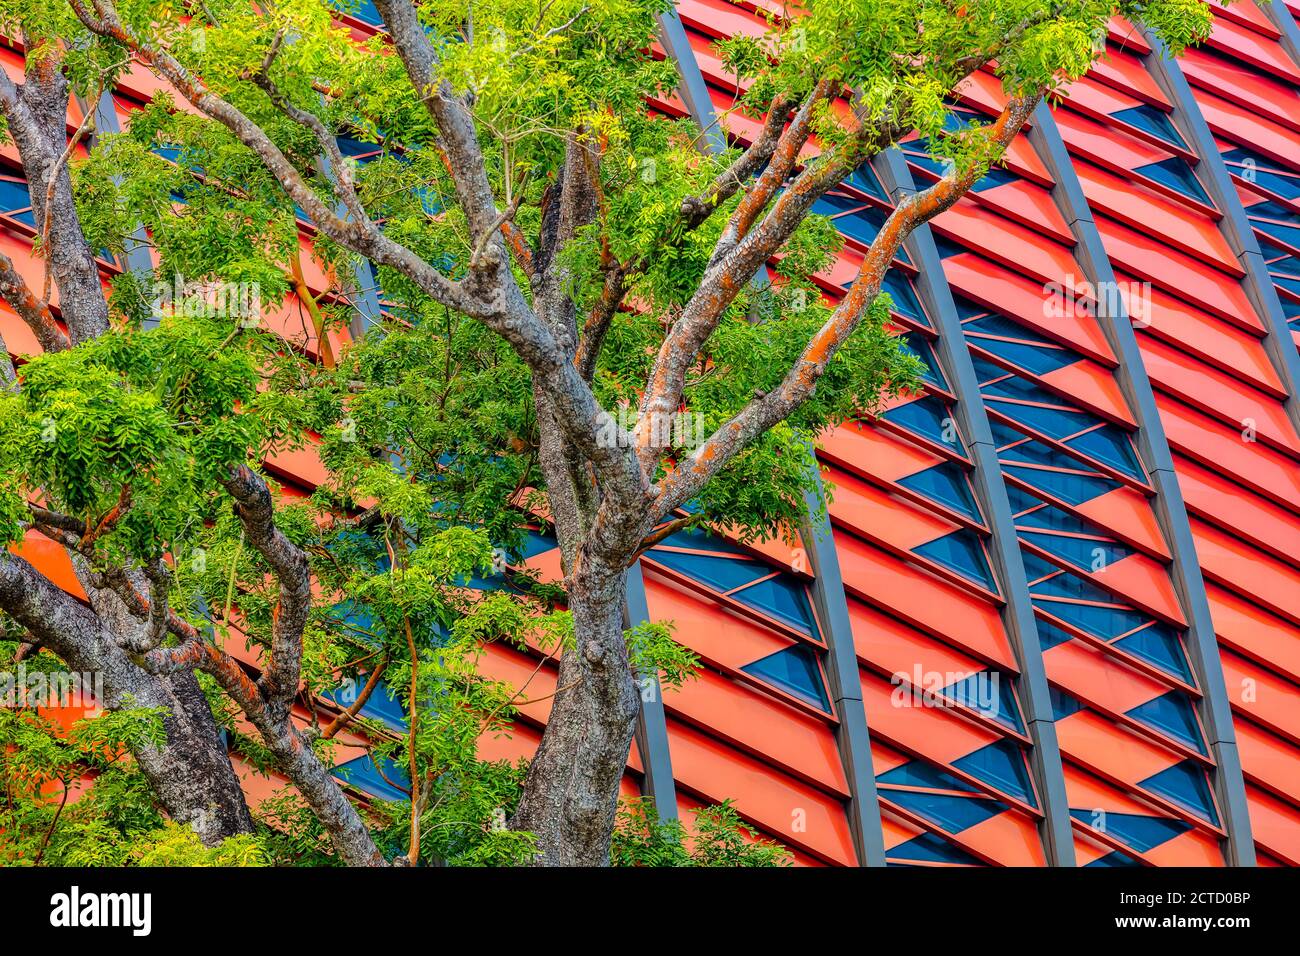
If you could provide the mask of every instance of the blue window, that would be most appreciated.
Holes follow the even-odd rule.
[[[1115,112],[1111,115],[1114,119],[1140,129],[1181,148],[1186,149],[1187,145],[1175,127],[1168,113],[1152,105],[1144,103],[1137,106]]]
[[[9,177],[0,177],[0,212],[4,214],[35,229],[34,216],[31,206],[30,192],[26,183]]]
[[[1128,711],[1126,715],[1192,747],[1202,754],[1206,754],[1206,747],[1190,699],[1182,692],[1174,690],[1152,699]]]
[[[1065,630],[1050,622],[1040,619],[1036,619],[1036,626],[1041,650],[1045,652],[1055,647],[1073,640],[1074,636]]]
[[[889,198],[883,186],[872,169],[869,162],[865,162],[844,180],[844,184],[887,202]]]
[[[1179,820],[1141,815],[1106,811],[1103,818],[1092,810],[1070,809],[1071,816],[1122,841],[1138,852],[1144,853],[1187,831],[1191,825]]]
[[[925,327],[932,327],[917,296],[910,279],[895,268],[891,268],[886,272],[882,285],[882,291],[889,293],[893,302],[893,311],[908,318]]]
[[[946,461],[939,464],[900,479],[898,483],[976,521],[982,521],[964,469],[956,463]]]
[[[830,709],[819,666],[811,649],[801,645],[794,645],[744,666],[741,670],[766,682],[807,703],[829,713]]]
[[[525,528],[523,542],[515,549],[511,553],[512,560],[517,563],[522,562],[554,549],[558,546],[558,541],[552,534],[531,528]]]
[[[720,592],[725,592],[752,582],[770,572],[768,568],[754,561],[700,554],[671,551],[656,547],[650,553],[654,560],[693,579],[701,582]]]
[[[887,851],[887,857],[893,860],[957,864],[976,866],[983,865],[979,860],[940,837],[930,833],[923,833]]]
[[[925,363],[926,370],[921,377],[932,385],[948,390],[948,386],[946,380],[943,376],[936,356],[928,340],[918,332],[910,331],[900,336],[905,342],[905,349]]]
[[[1004,474],[1018,479],[1069,504],[1076,505],[1091,500],[1119,487],[1118,483],[1106,478],[1072,472],[1019,466],[1003,463]],[[1026,452],[1023,445],[1007,454],[1025,456]]]
[[[994,314],[970,320],[963,325],[965,333],[971,344],[979,347],[1036,374],[1045,374],[1078,361],[1080,357],[1075,353],[1051,342],[1001,315]]]
[[[881,796],[915,813],[953,833],[957,833],[983,822],[1007,809],[1007,805],[992,799],[950,796],[952,795],[900,790],[883,789]]]
[[[1243,148],[1237,148],[1223,152],[1222,156],[1231,173],[1285,198],[1293,200],[1300,199],[1300,175],[1281,168],[1274,162]]]
[[[806,589],[802,583],[783,573],[733,593],[732,597],[773,617],[809,635],[815,635],[815,622],[809,602]]]
[[[1064,691],[1054,686],[1049,686],[1049,697],[1052,708],[1054,721],[1060,721],[1087,708],[1076,698]],[[1039,625],[1040,631],[1043,625],[1040,621]]]
[[[1170,188],[1205,205],[1213,207],[1212,202],[1197,178],[1194,171],[1187,161],[1177,156],[1172,156],[1164,160],[1137,168],[1134,172]]]
[[[1175,632],[1163,624],[1155,623],[1127,637],[1115,642],[1115,646],[1160,668],[1190,684],[1192,676],[1181,640]]]
[[[1084,865],[1084,868],[1107,868],[1130,867],[1142,867],[1142,863],[1134,858],[1120,851],[1113,851]]]
[[[1019,531],[1020,536],[1023,541],[1037,546],[1077,568],[1089,572],[1100,559],[1102,568],[1130,556],[1133,552],[1116,543],[1087,538],[1079,538],[1055,534],[1027,531]]]
[[[1006,793],[1016,797],[1031,806],[1036,806],[1022,749],[1019,745],[1007,738],[988,745],[952,763],[955,767],[984,781]]]
[[[381,679],[359,713],[363,716],[378,720],[399,731],[405,731],[408,727],[407,716],[402,703],[397,696],[397,692]],[[354,683],[345,685],[325,692],[321,695],[344,708],[351,706],[367,680],[368,675],[360,674]]]
[[[1215,809],[1207,774],[1199,765],[1189,759],[1173,766],[1141,782],[1140,786],[1152,792],[1163,796],[1212,824],[1217,826],[1219,822]]]
[[[944,402],[932,395],[926,395],[884,412],[881,417],[929,440],[965,452],[957,431],[955,420]]]
[[[878,783],[884,785],[901,786],[979,795],[981,791],[950,773],[921,760],[912,760],[876,776]]]
[[[1016,731],[1022,731],[1023,727],[1010,677],[998,671],[989,669],[968,676],[964,679],[945,688],[940,692],[946,697]]]
[[[997,588],[979,535],[968,529],[962,528],[914,548],[913,553],[935,561],[989,590],[995,592]]]
[[[383,22],[375,5],[371,0],[331,0],[331,5],[337,10],[350,16],[359,21],[375,27],[382,27]]]
[[[1063,442],[1067,446],[1140,481],[1146,480],[1129,435],[1114,425],[1106,424],[1073,439]]]
[[[865,246],[869,246],[885,223],[890,213],[873,205],[863,203],[860,199],[839,193],[832,192],[826,194],[814,204],[812,212],[830,218],[839,232]],[[901,261],[910,262],[906,252],[900,247],[895,256]]]
[[[333,774],[345,782],[362,790],[374,797],[390,801],[409,801],[409,794],[402,789],[410,787],[409,775],[401,766],[387,758],[377,758],[372,754],[367,754],[334,767]]]
[[[1028,438],[1021,432],[1003,423],[990,422],[994,437],[999,449],[999,459],[1006,474],[1019,479],[1046,493],[1074,506],[1121,487],[1118,482],[1095,473],[1089,473],[1083,464],[1072,459],[1038,440]],[[1041,467],[1023,467],[1017,463],[1021,463]]]
[[[1255,228],[1263,231],[1276,240],[1292,247],[1300,247],[1300,218],[1289,210],[1270,200],[1247,207],[1247,214]]]

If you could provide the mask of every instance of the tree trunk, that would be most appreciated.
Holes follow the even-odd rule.
[[[576,648],[561,657],[558,687],[546,732],[530,765],[521,801],[511,823],[514,829],[534,832],[538,838],[539,864],[554,866],[607,866],[619,791],[641,703],[629,666],[623,632],[624,575],[608,568],[578,573],[570,584],[569,597],[576,635]]]
[[[136,758],[170,817],[191,827],[206,846],[212,846],[229,837],[253,832],[253,822],[240,785],[208,703],[193,671],[152,679],[158,686],[160,702],[151,706],[164,706],[168,711],[164,723],[168,740],[162,749],[142,747],[135,751]]]
[[[162,747],[141,746],[133,752],[170,818],[192,826],[206,845],[212,845],[227,837],[252,831],[252,822],[243,794],[208,704],[192,672],[163,677],[150,674],[132,660],[113,639],[104,620],[40,574],[27,561],[6,551],[0,551],[0,605],[44,647],[62,659],[72,671],[102,680],[102,706],[113,710],[128,707],[163,708],[166,741]],[[106,607],[104,594],[90,589],[91,601]]]

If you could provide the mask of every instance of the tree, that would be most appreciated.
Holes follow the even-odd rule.
[[[161,5],[140,0],[5,0],[0,20],[25,46],[24,82],[0,78],[0,107],[32,188],[35,231],[60,308],[0,261],[0,292],[50,354],[27,363],[4,402],[4,516],[10,541],[35,528],[67,547],[90,607],[77,603],[16,554],[0,558],[0,606],[33,643],[79,668],[104,671],[109,705],[161,708],[166,734],[134,742],[139,763],[174,820],[202,822],[207,844],[252,828],[197,672],[256,729],[268,759],[289,776],[344,862],[378,864],[386,856],[321,759],[323,728],[294,725],[292,704],[365,649],[410,691],[408,861],[418,859],[423,797],[436,784],[434,721],[422,677],[449,626],[478,642],[544,629],[560,662],[551,716],[509,822],[549,865],[608,862],[619,787],[639,706],[634,669],[679,671],[685,660],[662,633],[630,654],[622,618],[626,570],[642,551],[675,530],[701,523],[753,539],[797,528],[819,430],[917,384],[917,366],[888,330],[884,274],[910,232],[956,202],[999,157],[1041,100],[1091,67],[1114,12],[1153,29],[1175,53],[1208,33],[1211,13],[1197,0],[810,1],[757,38],[733,37],[716,45],[740,92],[738,109],[760,122],[753,142],[715,155],[701,149],[701,130],[647,115],[645,99],[675,87],[674,69],[648,53],[665,0],[506,0],[488,5],[376,0],[386,33],[361,43],[316,0]],[[313,363],[211,310],[143,332],[140,280],[124,273],[105,297],[93,249],[122,254],[145,228],[163,275],[256,284],[272,302],[290,287],[304,296],[317,337],[345,320],[363,293],[354,265],[368,263],[391,306],[359,346]],[[811,210],[819,199],[912,129],[949,163],[942,178],[894,207],[845,295],[828,303],[811,279],[836,253],[835,231]],[[93,98],[133,63],[169,84],[121,137],[106,137],[83,163],[70,164],[63,123],[70,90]],[[510,552],[540,515],[552,523],[564,561],[563,598],[518,575],[511,595],[475,602],[456,586],[498,546]],[[320,432],[329,479],[306,505],[282,502],[255,463],[306,428]],[[962,125],[949,107],[962,80],[981,69],[1000,78],[1007,102],[994,120]],[[317,302],[302,283],[295,214],[310,221],[335,294]],[[254,681],[204,623],[230,625],[233,605],[241,632],[263,655]],[[362,641],[343,634],[336,607],[361,609],[372,625]],[[374,162],[354,162],[338,137],[373,145]],[[202,548],[208,563],[185,578],[186,556]]]

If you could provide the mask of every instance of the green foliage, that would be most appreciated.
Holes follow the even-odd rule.
[[[620,807],[611,848],[611,862],[616,866],[663,867],[787,867],[793,862],[789,852],[779,844],[760,838],[755,830],[743,821],[731,800],[694,811],[692,824],[688,827],[679,820],[662,820],[649,798],[624,802]]]
[[[524,766],[480,756],[480,742],[505,733],[530,691],[487,678],[481,660],[493,641],[561,655],[575,643],[563,589],[521,566],[529,536],[549,532],[532,379],[522,360],[479,322],[437,304],[393,268],[377,268],[382,328],[323,363],[305,353],[314,317],[285,305],[298,269],[327,277],[317,303],[326,331],[348,323],[357,294],[353,255],[321,236],[303,260],[295,205],[258,158],[227,131],[161,94],[72,166],[78,209],[89,246],[122,257],[144,230],[159,262],[152,277],[127,272],[111,281],[112,330],[97,340],[22,364],[20,390],[0,392],[0,535],[10,544],[26,533],[34,500],[102,533],[90,560],[98,568],[166,560],[170,605],[230,650],[268,648],[278,595],[269,566],[246,542],[221,482],[231,467],[306,450],[325,470],[309,498],[276,492],[277,524],[308,553],[318,590],[304,642],[303,677],[309,697],[357,689],[382,665],[382,687],[414,720],[407,734],[361,716],[351,728],[371,737],[374,757],[416,774],[422,859],[465,865],[515,865],[533,856],[534,838],[502,826],[517,802]],[[608,332],[592,386],[606,409],[635,407],[664,334],[698,287],[737,195],[695,230],[680,227],[683,200],[702,194],[737,153],[707,154],[692,123],[650,116],[645,101],[677,86],[675,67],[649,53],[666,0],[498,0],[424,0],[417,9],[441,57],[434,77],[470,94],[491,187],[529,245],[539,238],[571,135],[598,151],[599,218],[558,251],[580,322],[601,295],[608,259],[646,262]],[[953,111],[952,89],[974,60],[992,58],[1007,93],[1060,88],[1093,63],[1113,12],[1153,28],[1176,53],[1207,35],[1212,13],[1200,0],[965,0],[805,0],[793,21],[771,16],[767,33],[719,40],[713,47],[743,93],[737,109],[752,119],[828,80],[854,92],[860,117],[919,131],[935,154],[979,171],[1000,160],[987,137]],[[284,115],[253,80],[278,44],[267,75],[287,102],[318,113],[331,132],[378,154],[352,171],[361,200],[385,233],[446,274],[459,277],[473,250],[436,129],[383,38],[358,43],[323,0],[212,0],[196,5],[120,0],[120,14],[258,124],[328,209],[342,199],[310,132]],[[332,865],[337,862],[317,819],[289,792],[260,806],[257,834],[209,850],[162,817],[127,749],[160,730],[157,715],[128,708],[63,730],[32,711],[0,711],[0,771],[12,800],[0,809],[0,856],[5,862],[116,865]],[[812,483],[815,437],[833,422],[877,411],[888,397],[919,387],[921,366],[890,329],[888,295],[880,295],[803,406],[736,457],[691,503],[697,523],[748,541],[796,533]],[[771,392],[832,312],[818,282],[843,243],[829,219],[809,215],[779,251],[773,282],[739,292],[688,374],[683,404],[691,425],[675,438],[664,468],[756,397]],[[613,856],[620,865],[769,866],[789,863],[786,850],[758,839],[729,802],[697,812],[692,827],[658,821],[646,803],[622,810]],[[58,56],[74,91],[93,100],[126,66],[123,47],[86,34],[64,0],[8,0],[0,11],[0,32],[23,37],[29,63]],[[662,621],[625,632],[633,669],[673,690],[699,665]],[[248,763],[269,773],[274,761],[209,679],[202,681],[217,716]],[[412,837],[410,804],[373,804],[367,812],[387,855],[406,854]],[[183,292],[183,283],[220,283],[255,294],[269,327]],[[830,153],[850,142],[855,123],[842,110],[817,109],[812,123],[819,146]],[[346,759],[337,741],[313,741],[325,761]],[[96,784],[61,805],[89,770]]]

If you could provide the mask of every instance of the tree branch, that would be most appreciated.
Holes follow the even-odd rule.
[[[982,171],[978,163],[954,170],[926,189],[901,200],[874,239],[852,286],[777,389],[750,403],[715,432],[688,459],[678,464],[658,483],[655,514],[663,517],[698,494],[701,488],[758,435],[785,418],[810,396],[839,348],[856,329],[880,290],[883,278],[902,243],[916,227],[949,208],[968,191]],[[999,150],[1004,150],[1025,123],[1040,98],[1042,93],[1010,100],[994,123],[964,135],[986,135]]]

